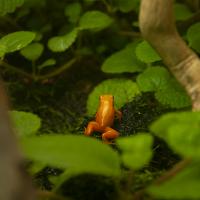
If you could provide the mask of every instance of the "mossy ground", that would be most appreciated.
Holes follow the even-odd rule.
[[[70,133],[77,134],[82,134],[85,127],[89,119],[85,114],[86,110],[86,104],[87,96],[96,84],[108,77],[113,77],[103,74],[96,66],[96,61],[91,60],[86,62],[77,64],[60,76],[52,79],[45,83],[36,83],[17,77],[4,74],[4,78],[7,83],[8,89],[11,99],[12,108],[16,110],[30,111],[39,115],[42,120],[42,127],[39,133],[60,133],[65,134]],[[150,165],[130,177],[129,175],[130,171],[125,168],[122,178],[116,182],[116,180],[96,175],[85,174],[74,177],[62,185],[60,191],[63,195],[76,200],[89,200],[100,199],[109,200],[126,199],[121,195],[122,191],[128,191],[132,193],[143,188],[148,184],[164,170],[172,166],[179,158],[171,152],[165,144],[156,138],[154,146],[155,153]],[[140,132],[148,132],[148,127],[152,121],[156,119],[162,114],[171,110],[158,104],[152,93],[147,93],[137,97],[133,101],[128,103],[121,108],[123,115],[122,119],[120,123],[116,120],[114,128],[120,132],[122,138]],[[59,171],[50,168],[46,168],[35,176],[36,184],[43,189],[51,189],[52,185],[48,179],[49,176],[56,175]],[[95,136],[100,140],[100,135],[96,134]],[[126,77],[130,77],[129,73]]]

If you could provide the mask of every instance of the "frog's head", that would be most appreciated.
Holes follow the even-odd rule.
[[[105,94],[100,96],[100,101],[103,102],[108,102],[112,103],[114,100],[114,96],[110,94]]]

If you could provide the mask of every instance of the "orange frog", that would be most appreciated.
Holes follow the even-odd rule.
[[[101,95],[100,98],[100,103],[96,114],[95,121],[93,121],[89,122],[86,129],[85,130],[84,134],[88,136],[89,136],[95,131],[97,131],[103,133],[102,136],[102,140],[108,144],[110,139],[114,139],[119,136],[119,132],[118,132],[110,127],[113,125],[115,116],[116,115],[119,120],[121,120],[122,114],[120,111],[115,110],[114,105],[114,99],[113,95]]]

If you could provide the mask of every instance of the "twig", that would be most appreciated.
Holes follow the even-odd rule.
[[[141,37],[141,33],[132,31],[119,31],[118,34],[123,36],[134,37],[134,38],[137,37]]]
[[[2,60],[0,61],[0,65],[13,71],[18,73],[19,74],[20,74],[28,78],[33,79],[33,76],[30,74],[22,70],[17,67],[10,64]]]
[[[159,185],[167,181],[175,176],[180,172],[191,163],[192,160],[188,158],[189,159],[184,159],[176,164],[175,166],[174,164],[174,167],[168,171],[158,178],[155,182],[156,185]]]
[[[50,78],[58,75],[74,64],[77,60],[79,58],[74,58],[72,59],[66,63],[64,65],[53,71],[44,75],[37,76],[36,79],[37,80],[42,80]]]
[[[44,190],[38,190],[37,192],[37,196],[42,197],[44,197],[56,200],[65,200],[67,199],[63,197],[50,191]]]

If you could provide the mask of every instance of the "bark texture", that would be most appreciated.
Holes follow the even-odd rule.
[[[182,39],[178,33],[175,24],[173,13],[173,0],[142,0],[141,3],[140,14],[139,18],[140,28],[143,36],[155,49],[161,57],[166,65],[172,73],[177,79],[184,87],[191,98],[192,102],[193,110],[200,110],[200,60],[198,56],[190,49]]]
[[[22,158],[18,150],[16,139],[10,121],[8,114],[8,101],[5,92],[3,88],[2,82],[0,82],[0,200],[31,200],[35,199],[30,179],[26,174],[23,165]]]

